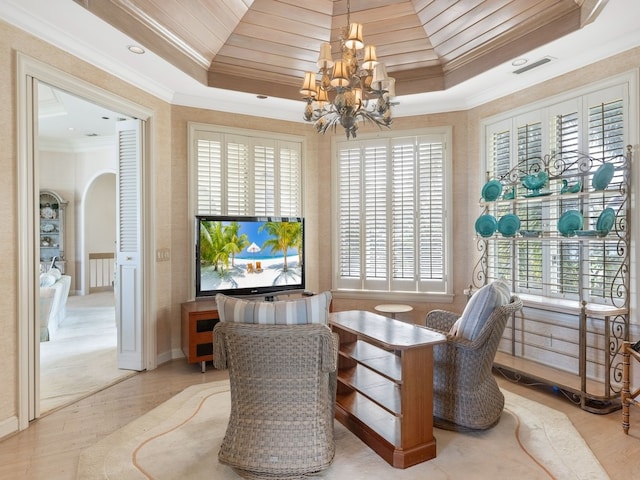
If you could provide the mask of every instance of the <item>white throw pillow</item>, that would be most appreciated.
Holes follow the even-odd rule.
[[[285,325],[306,324],[328,324],[328,315],[332,296],[330,292],[324,292],[313,296],[289,301],[277,301],[273,302],[245,300],[231,297],[221,294],[216,294],[216,300],[220,322],[231,322],[261,324],[281,324]]]
[[[57,279],[55,276],[49,273],[42,273],[40,276],[40,287],[50,287],[54,285],[56,283]]]
[[[462,337],[470,340],[474,340],[481,330],[492,313],[494,309],[509,302],[511,296],[509,287],[507,283],[501,280],[497,280],[489,284],[484,286],[472,295],[462,314],[452,327],[449,333],[454,336]]]

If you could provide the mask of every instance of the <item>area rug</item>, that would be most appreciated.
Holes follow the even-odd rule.
[[[530,480],[539,479],[582,479],[597,480],[610,478],[567,417],[562,413],[504,390],[506,401],[505,410],[497,426],[485,432],[459,433],[436,429],[437,458],[405,469],[394,469],[339,423],[335,422],[336,456],[331,468],[314,476],[319,479],[415,480],[428,478],[432,480],[518,478]],[[225,432],[230,406],[229,381],[220,381],[190,387],[166,402],[82,452],[79,462],[77,478],[85,480],[144,480],[203,479],[236,480],[242,478],[230,468],[218,462],[217,454]]]

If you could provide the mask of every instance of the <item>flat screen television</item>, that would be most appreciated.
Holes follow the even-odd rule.
[[[278,293],[305,289],[304,247],[304,219],[300,217],[259,217],[199,215],[195,220],[196,245],[195,260],[195,279],[196,297],[212,296],[218,293],[235,296],[264,296],[268,298]]]

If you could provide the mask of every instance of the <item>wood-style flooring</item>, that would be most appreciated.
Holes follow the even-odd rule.
[[[160,404],[190,385],[209,382],[227,378],[227,371],[217,371],[209,365],[205,373],[200,373],[200,365],[189,365],[182,359],[163,364],[155,370],[140,373],[77,402],[38,419],[26,430],[0,441],[0,479],[57,480],[75,479],[79,454],[86,448]],[[605,415],[596,415],[584,411],[558,396],[532,388],[512,384],[501,378],[497,378],[501,387],[564,412],[572,421],[612,479],[638,478],[640,470],[640,409],[634,408],[631,413],[631,428],[628,436],[622,432],[620,411]]]

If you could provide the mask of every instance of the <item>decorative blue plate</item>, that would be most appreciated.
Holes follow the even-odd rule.
[[[609,163],[605,163],[600,166],[594,175],[592,181],[592,185],[595,190],[602,190],[606,189],[613,177],[615,170],[614,164]]]
[[[520,220],[518,216],[514,214],[507,214],[500,218],[498,225],[498,231],[505,237],[513,237],[518,231],[520,227]]]
[[[498,223],[494,216],[487,214],[483,214],[476,220],[475,225],[475,229],[478,234],[483,237],[489,237],[494,234],[498,227]]]
[[[494,201],[498,199],[502,192],[503,186],[499,181],[494,179],[486,183],[482,189],[482,198],[486,201]]]
[[[557,225],[558,231],[564,236],[573,236],[577,230],[581,230],[583,225],[583,216],[579,211],[575,210],[567,210],[559,219]]]
[[[606,236],[610,232],[613,227],[615,223],[615,211],[611,208],[605,208],[602,212],[598,218],[596,225],[596,229],[598,233],[602,236]]]

